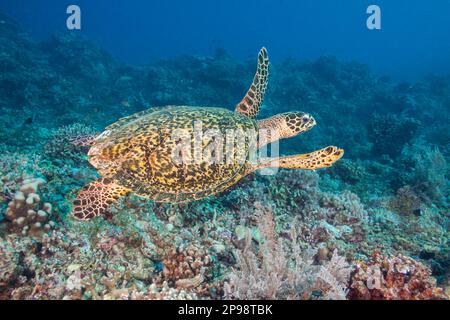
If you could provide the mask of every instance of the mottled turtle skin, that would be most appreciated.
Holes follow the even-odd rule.
[[[74,140],[75,145],[91,147],[88,153],[90,163],[98,170],[102,177],[89,183],[80,190],[74,203],[72,214],[77,220],[87,220],[106,213],[109,205],[131,192],[158,202],[180,203],[201,199],[220,192],[233,185],[246,175],[259,169],[276,168],[314,170],[329,167],[343,156],[344,150],[332,145],[309,153],[278,157],[257,157],[256,150],[278,140],[295,136],[312,128],[317,124],[311,115],[298,111],[284,113],[256,121],[268,83],[269,61],[266,49],[262,48],[258,54],[257,69],[251,85],[243,99],[236,106],[234,112],[226,109],[209,107],[173,106],[154,108],[126,117],[107,127],[103,133],[98,136],[80,137]]]
[[[221,192],[234,184],[251,170],[251,165],[246,162],[238,161],[217,163],[188,163],[174,164],[171,157],[177,142],[172,139],[173,129],[182,129],[191,135],[194,127],[194,121],[201,121],[203,131],[210,129],[218,129],[224,136],[227,129],[240,130],[257,130],[258,126],[255,120],[242,114],[221,108],[205,107],[167,106],[168,107],[153,108],[121,119],[106,128],[104,132],[96,138],[88,154],[90,162],[96,167],[102,176],[116,181],[122,186],[141,196],[149,198],[159,202],[177,203],[199,199]],[[246,138],[245,148],[239,151],[247,158],[249,150],[249,143]],[[208,142],[203,139],[203,149]]]

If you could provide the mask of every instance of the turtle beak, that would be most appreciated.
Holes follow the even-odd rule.
[[[304,113],[302,116],[302,123],[303,131],[307,131],[309,130],[317,124],[316,121],[310,114]]]
[[[89,161],[96,169],[101,170],[106,168],[109,166],[110,162],[107,158],[102,155],[102,150],[101,146],[96,145],[96,146],[91,147],[88,152]]]

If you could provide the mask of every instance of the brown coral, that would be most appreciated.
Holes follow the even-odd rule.
[[[205,249],[204,249],[191,244],[185,247],[180,247],[177,249],[173,249],[163,260],[164,268],[162,273],[164,278],[170,281],[175,281],[181,283],[179,280],[184,279],[191,279],[203,273],[205,268],[210,265],[211,258]]]
[[[52,213],[52,206],[48,203],[42,203],[41,198],[37,192],[39,187],[46,182],[42,179],[25,179],[18,192],[15,194],[13,199],[9,202],[5,217],[10,223],[9,228],[10,230],[23,235],[37,236],[49,231],[55,226],[53,221],[50,220]]]
[[[390,257],[383,256],[379,253],[374,253],[368,262],[356,262],[357,267],[351,278],[349,297],[351,299],[378,300],[412,300],[449,299],[441,288],[436,287],[436,280],[432,278],[430,269],[419,262],[405,256],[401,255]]]
[[[213,266],[212,261],[212,257],[205,248],[195,244],[189,244],[185,246],[181,245],[167,253],[162,260],[164,266],[162,272],[153,281],[159,289],[165,283],[179,291],[194,294],[200,297],[208,297],[214,299],[221,296],[223,284],[221,280],[214,278],[212,270]]]

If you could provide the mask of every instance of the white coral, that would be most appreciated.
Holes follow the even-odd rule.
[[[336,249],[333,253],[331,260],[321,267],[318,276],[321,279],[329,286],[328,290],[323,290],[325,293],[324,298],[334,300],[345,300],[348,292],[347,285],[348,285],[352,268],[346,261],[344,257],[338,255],[337,251]]]
[[[313,253],[309,251],[302,253],[297,242],[297,232],[294,226],[291,230],[289,245],[284,245],[281,238],[276,236],[272,211],[262,208],[263,213],[259,217],[258,227],[263,238],[260,244],[258,255],[254,253],[251,247],[252,236],[248,232],[246,246],[242,251],[236,253],[239,269],[232,272],[229,277],[229,281],[224,284],[224,296],[228,299],[295,299],[308,298],[315,288],[321,289],[324,299],[345,299],[347,294],[347,285],[349,280],[351,269],[345,259],[334,252],[330,261],[320,267],[314,264]]]

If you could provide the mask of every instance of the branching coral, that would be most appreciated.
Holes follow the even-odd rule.
[[[238,269],[233,271],[229,277],[229,281],[224,286],[225,298],[234,299],[284,299],[289,298],[293,299],[298,298],[304,293],[302,287],[309,288],[309,276],[312,272],[311,268],[312,258],[304,261],[299,254],[295,256],[296,259],[294,267],[289,268],[288,255],[284,250],[282,240],[275,236],[273,226],[273,217],[270,213],[266,213],[264,220],[260,221],[260,230],[266,232],[264,240],[261,244],[259,252],[262,256],[260,261],[257,254],[252,250],[251,233],[247,234],[246,244],[244,249],[236,254],[238,262]]]
[[[212,298],[216,298],[221,295],[222,287],[220,279],[214,279],[213,273],[214,263],[218,258],[208,253],[207,249],[201,246],[193,244],[187,245],[181,245],[177,247],[172,246],[173,249],[166,253],[162,260],[163,269],[160,274],[155,277],[154,282],[160,289],[168,285],[180,292],[185,292],[199,296],[208,296]]]
[[[171,251],[162,261],[164,266],[162,274],[165,279],[175,282],[176,287],[183,289],[191,289],[200,285],[204,279],[205,268],[209,266],[211,262],[211,258],[205,249],[192,245],[188,245],[185,247],[180,247]]]
[[[375,253],[367,262],[357,262],[355,271],[352,275],[351,280],[349,297],[352,299],[395,300],[401,299],[406,300],[441,299],[448,299],[441,288],[436,287],[436,280],[431,277],[431,271],[421,263],[403,255],[399,255],[392,257],[387,257],[383,256],[379,253]]]
[[[76,123],[71,125],[65,126],[58,129],[54,132],[52,137],[45,146],[44,151],[46,155],[52,159],[56,160],[67,159],[78,160],[86,155],[81,148],[76,146],[74,142],[79,139],[91,136],[95,134],[95,130],[91,127],[78,123]]]
[[[329,218],[336,219],[338,222],[350,224],[359,221],[367,221],[367,214],[362,203],[357,195],[349,191],[345,191],[339,195],[333,194],[325,194],[319,201],[321,208],[327,210]]]

